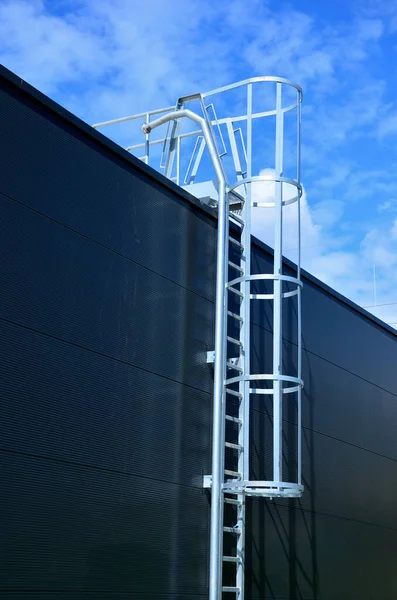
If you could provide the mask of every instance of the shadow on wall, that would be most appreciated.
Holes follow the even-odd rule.
[[[310,399],[307,393],[303,394],[302,402],[308,402],[303,412],[308,418],[302,431],[302,465],[304,490],[304,504],[301,500],[289,499],[290,500],[248,499],[247,506],[246,583],[246,593],[248,598],[278,598],[319,600],[319,587],[317,557],[316,508],[316,483],[315,479],[313,417],[315,393],[310,366],[304,374],[306,392],[310,389]],[[272,479],[271,453],[272,441],[272,403],[268,401],[261,404],[255,401],[251,416],[251,459],[253,479]],[[289,394],[288,402],[284,402],[284,430],[283,437],[284,459],[284,472],[289,480],[295,480],[297,467],[296,455],[297,441],[296,416],[296,403],[292,399],[293,394]],[[268,343],[263,335],[263,347],[256,349],[262,357]]]

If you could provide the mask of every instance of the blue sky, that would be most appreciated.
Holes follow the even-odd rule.
[[[377,303],[390,305],[373,309],[374,313],[388,322],[397,323],[397,248],[397,0],[351,0],[278,2],[253,0],[0,0],[0,61],[7,67],[89,123],[174,103],[178,96],[209,89],[256,75],[276,75],[293,79],[303,87],[302,180],[305,186],[303,264],[310,271],[361,305],[373,305],[373,265],[376,265]]]

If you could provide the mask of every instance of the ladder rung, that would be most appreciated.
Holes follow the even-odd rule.
[[[241,373],[243,373],[243,369],[235,364],[229,361],[228,360],[226,364],[228,368],[233,369]]]
[[[224,586],[222,588],[223,593],[224,592],[238,593],[240,592],[240,588],[236,587]]]
[[[231,218],[237,222],[243,227],[244,227],[245,223],[243,219],[235,214],[231,212],[230,217]]]
[[[230,527],[224,526],[223,529],[224,532],[227,533],[232,533],[236,535],[240,535],[241,533],[241,531],[239,527]]]
[[[241,506],[241,502],[239,500],[231,498],[225,497],[224,499],[224,503],[240,506]]]
[[[239,242],[235,239],[233,237],[229,236],[229,241],[234,244],[242,250],[244,249],[244,246]]]
[[[227,336],[227,341],[229,341],[229,342],[239,346],[242,347],[243,345],[241,341],[236,339],[229,336]]]
[[[241,473],[234,471],[229,470],[225,470],[224,472],[225,474],[230,476],[239,478],[241,477]]]
[[[235,449],[240,451],[242,450],[242,446],[240,444],[236,444],[229,442],[225,442],[225,446],[229,448]]]
[[[228,265],[232,268],[236,270],[242,274],[244,273],[244,269],[241,267],[230,261],[228,261]]]
[[[239,557],[229,556],[223,556],[223,561],[226,562],[230,562],[237,563],[241,562],[241,559]]]
[[[239,315],[237,315],[237,314],[230,311],[227,312],[228,316],[229,316],[233,318],[242,322],[243,322],[243,318]]]
[[[242,424],[242,420],[235,417],[229,416],[231,415],[226,415],[226,420],[231,421],[238,424]]]
[[[231,292],[237,295],[242,298],[244,297],[244,295],[241,291],[237,290],[231,286],[227,286],[227,289]]]
[[[226,388],[226,393],[227,393],[236,397],[240,399],[244,396],[241,393],[234,390],[232,390],[228,388]]]

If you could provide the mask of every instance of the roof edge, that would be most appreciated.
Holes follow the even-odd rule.
[[[81,132],[118,156],[127,163],[156,180],[160,184],[181,196],[196,206],[202,209],[202,205],[199,200],[154,169],[130,153],[121,146],[103,134],[75,115],[58,103],[50,98],[33,86],[2,65],[0,63],[0,77],[54,113],[69,124],[71,124]]]

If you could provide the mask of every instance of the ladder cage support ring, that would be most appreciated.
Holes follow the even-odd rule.
[[[265,174],[263,175],[248,177],[240,180],[228,188],[230,193],[240,187],[262,182],[273,183],[281,183],[282,186],[287,185],[294,187],[297,191],[296,195],[286,200],[282,200],[282,206],[284,207],[295,203],[302,198],[303,189],[300,183],[293,178],[279,177],[269,174]],[[253,201],[250,206],[261,208],[272,208],[276,207],[276,201],[272,202],[261,202]]]
[[[273,395],[274,391],[274,389],[257,388],[249,388],[249,393],[253,395],[255,394],[260,395]],[[282,388],[282,393],[285,394],[289,394],[294,393],[299,391],[303,388],[303,384],[299,384],[299,385],[291,387],[286,387]]]
[[[230,288],[230,286],[234,285],[248,281],[259,281],[263,280],[278,281],[282,281],[295,284],[301,288],[303,287],[301,280],[295,277],[285,275],[281,274],[271,273],[265,273],[261,274],[255,274],[242,276],[229,281],[226,285],[227,288]]]
[[[275,381],[282,382],[293,383],[297,384],[298,389],[303,389],[304,383],[302,379],[298,377],[291,376],[279,374],[243,374],[232,378],[225,380],[225,385],[231,385],[234,383],[252,381]]]
[[[280,293],[283,299],[292,298],[298,295],[300,289],[302,289],[303,285],[300,279],[290,276],[275,274],[256,274],[254,275],[247,275],[239,277],[227,282],[226,286],[227,290],[236,293],[241,293],[240,291],[233,287],[234,286],[242,284],[249,281],[280,281],[296,285],[296,289]],[[250,300],[275,300],[275,294],[273,293],[250,293]]]

